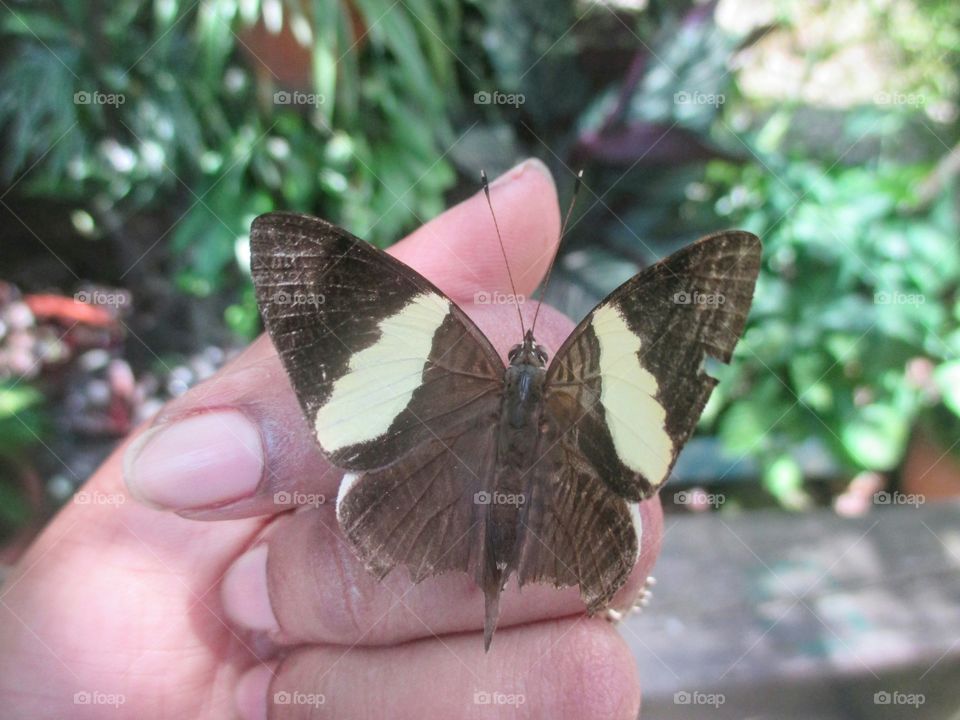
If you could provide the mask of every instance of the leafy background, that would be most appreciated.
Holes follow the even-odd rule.
[[[40,520],[79,485],[114,443],[167,399],[209,375],[260,328],[247,269],[249,222],[260,213],[282,208],[320,214],[383,247],[476,189],[480,168],[492,175],[531,154],[549,163],[566,194],[576,169],[585,169],[585,181],[549,298],[575,317],[640,267],[707,232],[732,225],[754,231],[765,241],[764,268],[747,333],[706,412],[699,437],[678,467],[675,483],[727,487],[737,505],[776,504],[794,510],[829,501],[846,513],[866,511],[862,491],[903,485],[911,448],[922,440],[947,464],[960,437],[960,320],[957,203],[959,6],[949,1],[751,2],[455,2],[451,0],[121,0],[108,4],[68,2],[9,2],[0,13],[0,211],[4,227],[0,298],[0,520],[5,538]],[[496,91],[514,102],[482,102]]]

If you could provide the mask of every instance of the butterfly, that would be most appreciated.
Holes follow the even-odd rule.
[[[577,586],[590,614],[604,609],[627,579],[639,555],[640,528],[635,503],[652,496],[663,485],[717,382],[703,367],[709,357],[728,363],[746,322],[760,265],[760,239],[744,231],[719,232],[697,241],[629,279],[590,311],[551,358],[528,328],[504,360],[467,314],[426,278],[404,264],[333,224],[305,215],[272,213],[255,218],[251,231],[251,265],[257,300],[266,326],[323,454],[344,472],[335,509],[344,535],[366,567],[380,578],[402,565],[414,582],[448,571],[470,572],[485,596],[484,645],[489,648],[499,613],[499,596],[511,574],[523,585],[530,583]]]

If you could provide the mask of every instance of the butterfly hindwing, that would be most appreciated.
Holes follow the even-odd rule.
[[[591,613],[604,609],[629,576],[639,555],[641,535],[638,523],[638,512],[632,512],[629,503],[606,485],[593,466],[585,462],[579,448],[567,438],[557,439],[557,432],[549,432],[543,438],[547,448],[537,465],[531,485],[529,501],[522,516],[523,532],[517,571],[519,583],[548,582],[558,586],[579,586],[582,598]]]
[[[716,381],[702,366],[709,356],[728,363],[745,324],[759,268],[761,245],[751,233],[732,231],[709,235],[638,274],[614,291],[581,322],[556,354],[547,373],[546,411],[576,444],[584,458],[617,494],[634,501],[650,497],[666,480],[684,443],[691,435]]]
[[[386,466],[445,429],[471,421],[484,398],[497,397],[502,385],[503,364],[489,342],[453,302],[418,273],[340,228],[316,218],[286,213],[273,213],[256,218],[251,229],[251,266],[257,298],[265,323],[322,449],[334,465],[347,470],[363,471]]]
[[[356,480],[348,476],[341,487],[337,502],[337,516],[344,533],[365,565],[380,577],[398,566],[406,566],[414,583],[428,576],[451,570],[469,571],[479,568],[486,506],[475,502],[478,493],[488,491],[496,462],[495,424],[492,420],[498,406],[498,399],[487,399],[473,422],[446,431],[414,448],[393,464],[383,469],[366,473]]]

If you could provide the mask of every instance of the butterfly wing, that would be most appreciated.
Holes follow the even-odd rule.
[[[606,607],[629,576],[640,553],[639,512],[624,499],[611,491],[592,465],[585,463],[577,445],[559,436],[555,425],[543,435],[547,448],[531,474],[530,496],[522,517],[521,544],[517,568],[519,585],[549,582],[559,587],[578,585],[584,602],[591,613]]]
[[[557,352],[547,372],[547,409],[559,426],[561,434],[570,436],[584,457],[615,493],[633,501],[649,497],[665,482],[682,447],[693,432],[716,381],[703,367],[709,356],[728,363],[746,323],[759,270],[761,247],[759,239],[748,232],[730,231],[707,236],[632,277],[590,312]]]
[[[527,512],[519,569],[520,580],[578,586],[591,612],[604,607],[626,580],[637,557],[640,534],[628,502],[649,498],[666,480],[678,454],[692,432],[716,382],[702,367],[708,356],[728,363],[746,322],[759,269],[761,246],[757,237],[745,232],[723,232],[704,238],[631,278],[591,311],[557,352],[547,372],[545,399],[546,432],[532,484],[537,495]]]
[[[322,220],[297,214],[273,213],[256,218],[251,229],[251,267],[257,299],[266,326],[322,450],[335,466],[352,471],[366,471],[388,466],[410,450],[474,420],[478,414],[485,413],[502,388],[503,364],[493,347],[467,316],[434,285],[405,265],[345,231]]]
[[[495,424],[479,413],[473,421],[448,430],[418,446],[388,467],[365,474],[357,479],[348,475],[341,487],[337,502],[337,516],[344,533],[369,570],[381,578],[396,566],[406,566],[414,583],[452,569],[475,573],[482,566],[485,505],[476,502],[476,497],[492,481],[496,454]],[[489,403],[487,417],[493,416],[498,407],[497,403]]]

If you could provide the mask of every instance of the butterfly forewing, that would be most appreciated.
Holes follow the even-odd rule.
[[[251,266],[258,301],[266,325],[322,449],[336,466],[349,470],[369,470],[389,465],[408,451],[448,429],[473,420],[485,398],[496,398],[502,385],[503,363],[488,341],[454,303],[418,273],[339,228],[316,218],[277,212],[256,218],[251,231]]]
[[[635,501],[649,497],[665,482],[683,445],[692,433],[716,381],[702,366],[708,356],[728,363],[745,324],[759,268],[761,245],[751,233],[731,231],[708,236],[641,272],[612,293],[581,322],[554,357],[547,374],[546,411],[577,447],[585,459],[617,494]]]

